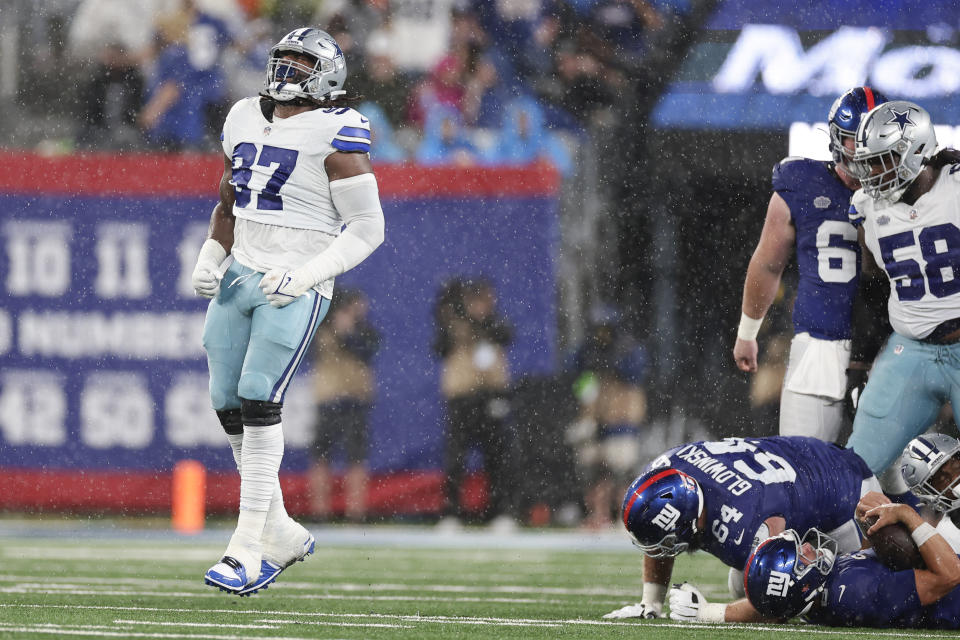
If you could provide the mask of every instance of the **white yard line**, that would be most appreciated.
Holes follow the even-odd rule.
[[[20,625],[0,622],[0,631],[8,633],[56,634],[62,636],[71,636],[137,638],[180,639],[197,640],[249,640],[249,636],[243,635],[163,633],[136,632],[118,627],[105,627],[101,625],[57,625],[40,623],[29,625]],[[309,638],[298,638],[289,636],[267,637],[260,636],[256,640],[316,640]]]
[[[511,584],[469,585],[440,584],[366,583],[343,582],[339,583],[282,581],[284,589],[317,591],[318,587],[328,591],[355,592],[381,592],[386,591],[401,592],[467,593],[522,594],[564,596],[603,596],[631,598],[639,595],[639,588],[608,588],[596,587],[574,588],[535,586]],[[102,584],[114,590],[127,585],[133,587],[188,586],[191,581],[179,580],[160,580],[137,578],[122,578],[116,579],[81,576],[70,576],[68,581],[57,582],[55,578],[39,575],[0,575],[0,583],[9,582],[15,583],[1,588],[0,592],[21,592],[25,590],[45,590],[51,594],[61,589],[64,594],[74,594],[77,590],[96,593],[96,586]],[[200,591],[204,591],[199,578],[195,582]]]
[[[276,617],[258,619],[253,622],[277,624],[290,623],[295,621],[299,624],[321,624],[325,626],[337,626],[356,623],[328,622],[324,619],[361,620],[394,620],[411,623],[451,625],[538,627],[573,626],[591,626],[598,627],[623,626],[657,628],[696,629],[714,632],[739,632],[743,631],[797,633],[840,636],[864,635],[865,631],[860,631],[793,625],[776,626],[764,625],[713,625],[705,624],[621,622],[578,619],[537,619],[521,618],[434,616],[391,614],[364,614],[243,610],[223,609],[194,609],[143,607],[44,605],[28,605],[0,604],[0,608],[85,609],[116,611],[209,614],[240,614]],[[871,637],[897,638],[917,638],[916,631],[870,630]],[[232,636],[155,635],[129,634],[136,637],[153,637],[232,638]],[[923,638],[957,638],[957,634],[934,633],[923,631]],[[174,626],[178,623],[168,623]]]

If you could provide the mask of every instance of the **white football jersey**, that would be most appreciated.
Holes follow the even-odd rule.
[[[222,145],[224,153],[233,160],[233,180],[237,195],[234,213],[237,217],[267,224],[303,229],[321,230],[337,235],[343,222],[331,201],[328,178],[324,166],[325,158],[336,151],[370,151],[370,127],[366,118],[351,108],[319,108],[287,118],[266,119],[261,110],[259,97],[241,99],[230,111],[223,126]]]
[[[370,152],[370,122],[359,113],[347,107],[314,109],[291,117],[267,120],[261,109],[259,96],[238,100],[226,117],[221,138],[224,153],[233,160],[232,181],[236,197],[233,212],[237,219],[232,254],[240,263],[261,272],[273,269],[295,269],[323,251],[340,233],[343,222],[332,201],[324,163],[327,156],[337,151]],[[316,287],[323,295],[330,297],[333,284],[331,280]]]
[[[893,329],[902,335],[917,339],[925,338],[942,322],[960,317],[960,163],[942,168],[935,185],[913,205],[874,200],[859,190],[853,196],[850,214],[851,223],[863,226],[866,244],[878,264],[886,271],[892,286],[887,310]]]

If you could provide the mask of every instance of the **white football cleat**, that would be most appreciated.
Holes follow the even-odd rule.
[[[280,573],[295,562],[302,561],[309,555],[313,553],[315,548],[315,538],[300,524],[288,517],[285,521],[273,527],[269,524],[265,527],[263,539],[263,551],[259,577],[250,584],[236,592],[239,596],[248,596],[265,589],[276,580]]]
[[[243,595],[242,591],[247,588],[250,581],[247,570],[241,562],[233,556],[224,555],[221,560],[208,570],[204,576],[205,584],[216,587],[223,591],[234,594]]]

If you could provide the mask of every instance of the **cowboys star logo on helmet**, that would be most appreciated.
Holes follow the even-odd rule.
[[[901,133],[905,131],[907,125],[916,126],[916,123],[909,119],[910,109],[901,112],[894,110],[892,111],[893,115],[885,124],[897,124],[900,129]]]
[[[901,474],[908,487],[921,501],[931,505],[938,511],[947,513],[960,507],[960,477],[941,479],[945,486],[941,489],[937,489],[933,482],[941,468],[951,459],[960,457],[960,442],[945,434],[936,433],[920,436],[912,440],[903,452],[900,463]]]
[[[860,180],[863,192],[872,199],[897,202],[922,171],[927,161],[935,155],[937,148],[937,141],[929,113],[920,106],[908,101],[890,101],[875,107],[861,119],[856,135],[854,155],[847,167],[852,175]]]

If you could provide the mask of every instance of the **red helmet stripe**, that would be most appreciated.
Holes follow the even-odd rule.
[[[864,90],[867,101],[868,110],[873,109],[876,103],[874,95],[872,91],[869,87],[864,87]]]
[[[662,478],[677,474],[684,475],[679,470],[673,469],[667,469],[654,475],[641,485],[633,494],[623,511],[623,519],[625,527],[628,527],[628,515],[633,505],[642,492],[652,484]]]
[[[753,551],[749,557],[744,569],[743,577],[745,593],[749,593],[748,588],[748,578],[750,571],[750,567],[754,558],[761,548],[772,540],[772,536],[766,540],[762,541]]]

